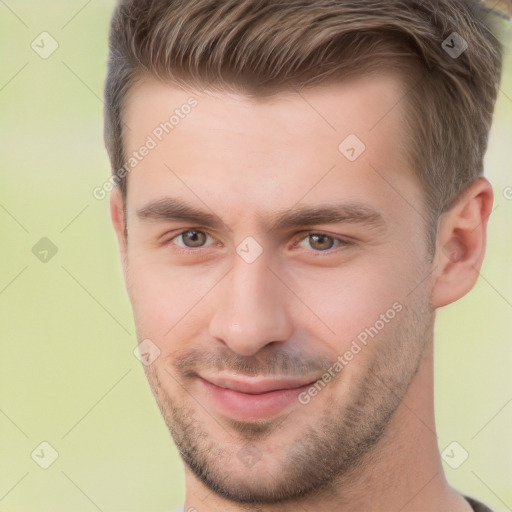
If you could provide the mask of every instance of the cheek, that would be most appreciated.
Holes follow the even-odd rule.
[[[348,268],[330,269],[322,274],[316,276],[314,280],[303,275],[295,277],[295,284],[290,287],[299,290],[297,294],[312,312],[310,325],[317,335],[322,331],[326,340],[337,353],[344,351],[357,336],[378,322],[377,327],[382,327],[382,322],[386,323],[383,330],[389,331],[397,312],[407,299],[407,295],[412,287],[411,281],[413,272],[404,263],[400,265],[393,263],[393,259],[387,260],[383,257],[378,258],[367,258]]]
[[[141,259],[133,258],[130,262],[127,278],[128,282],[128,290],[139,335],[150,338],[161,339],[179,320],[185,313],[184,309],[187,302],[187,295],[186,284],[178,274],[170,269],[161,269],[157,270],[157,266]]]
[[[347,351],[355,339],[371,341],[377,329],[379,337],[391,336],[400,316],[397,309],[407,301],[407,295],[421,279],[421,271],[415,269],[415,262],[411,259],[376,251],[337,268],[316,268],[312,266],[282,268],[281,278],[298,297],[292,297],[284,287],[281,305],[284,314],[288,315],[296,332],[307,332],[307,338],[320,345],[335,357]],[[181,340],[190,340],[202,330],[207,330],[218,304],[226,302],[219,295],[220,291],[227,293],[226,288],[214,286],[226,270],[216,267],[175,267],[134,252],[130,259],[128,276],[130,297],[136,322],[139,339],[150,338],[167,354],[174,349],[179,349]]]
[[[128,288],[139,339],[149,338],[157,344],[163,353],[167,353],[177,346],[179,340],[185,340],[194,336],[195,332],[207,326],[208,318],[204,317],[205,308],[210,304],[214,295],[211,291],[222,274],[215,270],[201,271],[192,267],[175,267],[138,255],[130,260],[128,278],[129,284]]]

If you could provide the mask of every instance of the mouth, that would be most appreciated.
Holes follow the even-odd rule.
[[[294,404],[298,405],[298,395],[315,383],[317,379],[291,378],[269,378],[220,375],[197,375],[202,394],[207,398],[207,402],[213,405],[218,412],[233,419],[244,420],[253,420],[271,418],[291,408]]]

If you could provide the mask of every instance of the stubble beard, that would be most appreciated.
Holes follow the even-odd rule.
[[[277,469],[270,474],[267,468],[257,464],[243,471],[237,455],[244,445],[256,446],[263,456],[271,454],[272,434],[293,425],[293,412],[279,424],[272,422],[224,422],[227,439],[220,440],[212,435],[206,423],[198,417],[199,404],[179,385],[175,385],[175,394],[186,399],[173,399],[162,386],[156,369],[152,366],[145,368],[146,374],[159,408],[183,460],[199,480],[213,492],[233,502],[251,504],[274,504],[290,502],[317,495],[328,494],[339,488],[371,464],[373,452],[420,366],[427,346],[432,342],[433,310],[428,303],[406,306],[393,322],[393,328],[382,333],[370,342],[380,346],[373,348],[372,359],[362,368],[342,403],[326,399],[326,406],[315,415],[309,425],[289,441],[280,459],[272,461],[272,467]],[[313,404],[328,390],[323,390],[310,404],[301,407],[319,407]],[[337,386],[343,386],[343,369],[338,380]],[[169,379],[165,369],[163,374],[169,382],[175,383],[176,377]]]

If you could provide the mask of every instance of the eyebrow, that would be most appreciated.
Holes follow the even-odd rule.
[[[338,204],[327,203],[316,206],[303,206],[272,214],[269,219],[270,231],[282,231],[287,229],[322,224],[330,224],[345,223],[365,225],[374,228],[383,227],[385,223],[383,216],[376,210],[362,203],[354,202]],[[226,226],[220,217],[215,214],[196,207],[176,198],[165,197],[149,203],[137,211],[137,217],[142,221],[154,221],[167,222],[171,221],[188,222],[217,230]]]

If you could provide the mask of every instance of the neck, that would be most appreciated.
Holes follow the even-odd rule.
[[[241,509],[270,512],[284,512],[300,510],[317,512],[334,510],[346,512],[384,510],[406,512],[421,510],[471,511],[471,507],[446,481],[439,453],[434,416],[433,391],[433,355],[431,350],[426,355],[406,394],[389,423],[385,433],[364,461],[333,488],[313,496],[306,496],[298,501],[267,505],[251,505],[234,503],[214,494],[199,481],[189,469],[185,467],[186,488],[185,511],[196,510],[203,512],[235,512]]]

